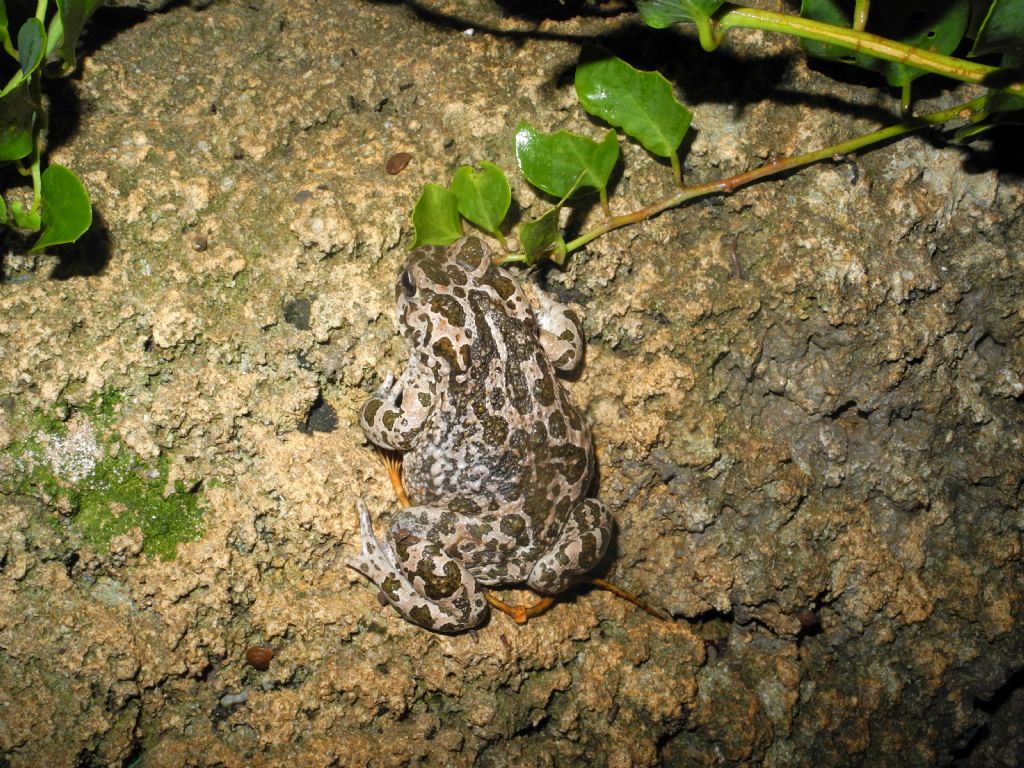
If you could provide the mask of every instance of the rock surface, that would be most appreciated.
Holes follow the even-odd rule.
[[[984,157],[918,137],[688,207],[599,239],[560,269],[534,275],[585,314],[589,359],[570,392],[592,419],[601,465],[600,495],[614,511],[619,531],[605,575],[673,614],[662,623],[603,592],[582,590],[522,628],[497,615],[476,635],[437,637],[404,622],[342,564],[357,548],[356,495],[381,512],[393,505],[389,483],[356,424],[357,407],[404,351],[392,318],[391,284],[411,233],[407,215],[423,182],[445,183],[458,165],[492,159],[511,173],[516,122],[598,135],[574,99],[570,74],[581,44],[595,39],[636,66],[663,70],[695,113],[687,181],[715,180],[787,154],[819,148],[891,122],[895,100],[872,84],[845,84],[808,68],[789,41],[740,32],[719,52],[705,55],[687,33],[641,29],[629,13],[533,20],[478,3],[256,3],[188,4],[126,22],[112,9],[95,19],[79,76],[61,83],[50,158],[79,172],[93,196],[98,224],[82,243],[34,261],[8,253],[0,295],[0,765],[278,766],[525,765],[1012,766],[1024,755],[1021,535],[1024,530],[1024,370],[1023,185]],[[92,461],[158,486],[153,498],[191,496],[202,511],[202,536],[187,535],[170,561],[151,553],[146,524],[110,530],[98,546],[80,521]],[[623,144],[625,167],[611,200],[620,213],[669,194],[671,175],[632,144]],[[543,207],[519,178],[514,189],[525,219]],[[273,649],[265,672],[246,663],[247,648]],[[103,507],[116,520],[138,511],[130,498]],[[397,151],[413,155],[396,176],[384,168]]]

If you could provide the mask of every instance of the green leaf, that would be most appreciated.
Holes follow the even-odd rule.
[[[511,190],[506,176],[500,168],[491,163],[483,161],[479,172],[468,166],[462,166],[455,172],[450,187],[458,199],[458,210],[461,215],[474,224],[492,235],[500,235],[499,228],[507,213],[511,202]]]
[[[665,28],[675,23],[686,22],[698,22],[705,21],[724,4],[724,0],[637,0],[636,4],[641,17],[646,24],[654,28]]]
[[[56,0],[63,30],[63,37],[60,48],[61,55],[66,67],[73,67],[76,60],[75,51],[78,40],[87,20],[103,2],[103,0]]]
[[[31,209],[27,210],[23,209],[21,203],[17,201],[12,201],[11,206],[11,212],[13,221],[15,226],[22,229],[33,230],[38,230],[41,223],[39,214]]]
[[[555,253],[553,260],[560,265],[564,262],[566,251],[566,246],[558,228],[558,218],[559,208],[555,207],[549,210],[539,218],[531,222],[525,222],[520,225],[519,232],[520,245],[525,256],[525,260],[528,265],[534,264],[547,253],[553,249]]]
[[[1002,90],[990,89],[985,98],[983,107],[974,114],[969,124],[959,129],[954,136],[954,140],[960,143],[994,127],[1007,124],[1020,125],[1024,120],[1024,97]]]
[[[953,53],[966,32],[970,11],[970,0],[889,0],[872,4],[866,31],[925,50],[945,54]],[[903,87],[926,72],[895,62],[888,62],[838,46],[814,41],[802,41],[803,49],[811,56],[843,62],[880,73],[892,87]],[[802,0],[800,16],[842,27],[850,27],[852,3],[841,0]]]
[[[16,89],[20,87],[27,82],[28,78],[25,77],[20,68],[17,68],[7,83],[0,91],[0,100]]]
[[[992,123],[988,122],[965,126],[956,131],[953,139],[956,144],[965,144],[978,135],[994,127]]]
[[[690,111],[676,99],[671,85],[660,73],[637,70],[621,59],[605,55],[600,59],[586,53],[576,69],[575,88],[583,108],[589,113],[601,118],[635,139],[652,154],[667,158],[675,155],[689,127],[692,117]]]
[[[1024,97],[1007,91],[997,90],[991,90],[986,98],[985,110],[989,113],[1004,113],[1024,110]]]
[[[528,181],[535,186],[561,199],[566,197],[580,187],[590,187],[598,190],[603,194],[618,158],[618,145],[616,132],[609,130],[600,143],[576,134],[562,131],[552,134],[546,134],[538,131],[524,121],[519,125],[515,138],[517,164]]]
[[[56,164],[48,167],[41,175],[41,216],[42,232],[31,251],[38,251],[56,244],[74,242],[88,229],[92,221],[91,203],[87,191],[79,178],[69,169]]]
[[[966,35],[970,39],[975,40],[984,21],[987,14],[990,10],[994,0],[969,0],[971,8],[970,19]]]
[[[724,3],[723,0],[636,0],[638,9],[644,22],[653,28],[663,28],[675,23],[690,22],[695,24],[701,46],[706,51],[713,51],[722,39],[722,34],[713,27],[711,17]]]
[[[995,52],[1007,54],[1018,57],[1024,56],[1024,2],[1020,0],[992,0],[988,10],[982,21],[969,56],[977,56]]]
[[[22,81],[18,87],[0,98],[0,162],[18,160],[28,156],[34,148],[33,130],[35,114],[34,105],[30,97],[27,81]]]
[[[453,192],[444,187],[434,184],[425,184],[412,212],[412,219],[415,231],[415,236],[411,247],[415,248],[421,245],[448,245],[463,236],[462,225],[458,208],[458,198]]]
[[[21,27],[18,34],[18,45],[19,65],[23,76],[27,76],[34,71],[42,60],[46,37],[45,30],[41,21],[34,17],[29,17]]]
[[[52,15],[47,28],[47,34],[46,47],[44,53],[44,58],[48,60],[52,57],[56,48],[62,43],[63,37],[63,25],[60,13]]]

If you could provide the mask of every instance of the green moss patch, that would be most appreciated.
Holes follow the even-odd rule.
[[[69,411],[66,420],[37,415],[32,418],[25,437],[8,447],[14,470],[11,484],[3,483],[0,492],[12,492],[41,498],[61,513],[53,518],[59,529],[78,533],[87,545],[99,552],[108,552],[111,539],[139,527],[143,535],[143,552],[167,560],[174,559],[178,543],[199,539],[202,534],[202,513],[199,494],[177,482],[171,487],[168,482],[169,459],[165,454],[155,460],[145,460],[126,446],[112,427],[117,417],[118,404],[115,398],[105,394],[89,405]]]

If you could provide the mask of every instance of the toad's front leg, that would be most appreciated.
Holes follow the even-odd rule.
[[[435,389],[433,379],[419,374],[421,368],[413,363],[408,367],[398,380],[389,372],[375,394],[363,406],[360,413],[360,424],[370,441],[383,448],[401,451],[409,451],[415,438],[423,428],[435,406]]]
[[[453,526],[440,523],[449,512],[428,507],[410,507],[397,515],[384,541],[378,540],[373,532],[368,509],[360,499],[358,503],[362,538],[361,555],[348,561],[348,565],[376,584],[389,602],[407,619],[429,630],[450,633],[471,629],[480,625],[488,614],[488,608],[481,589],[465,566],[445,551],[445,531],[453,531]]]
[[[580,319],[576,312],[569,307],[556,301],[540,289],[535,294],[539,307],[536,316],[540,330],[539,341],[546,355],[558,371],[570,372],[582,363],[584,351],[583,333]]]

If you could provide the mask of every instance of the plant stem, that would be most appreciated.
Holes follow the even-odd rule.
[[[948,109],[935,112],[921,117],[908,119],[896,124],[826,148],[782,159],[776,158],[757,168],[717,181],[686,187],[676,194],[662,201],[626,214],[609,218],[593,229],[566,244],[567,252],[577,250],[607,232],[648,219],[666,210],[677,207],[692,199],[715,194],[727,195],[754,182],[824,160],[842,156],[872,145],[933,125],[937,125],[958,118],[968,119],[977,112],[984,109],[986,97],[981,97]]]
[[[29,81],[29,93],[34,107],[35,117],[33,128],[33,149],[29,157],[31,161],[31,172],[33,183],[33,196],[32,213],[39,213],[41,202],[41,162],[43,147],[43,136],[48,128],[48,116],[42,104],[41,71],[37,69],[32,74]]]
[[[698,38],[701,45],[704,50],[709,51],[714,50],[721,42],[723,38],[723,33],[712,21],[710,17],[704,16],[699,16],[695,21],[698,32]]]
[[[669,156],[669,159],[673,175],[678,186],[683,187],[684,185],[682,174],[682,169],[678,151]]]
[[[509,251],[507,241],[504,235],[501,231],[496,229],[495,231],[491,233],[498,241],[503,251],[506,253]]]
[[[986,79],[1003,69],[940,54],[894,41],[874,34],[771,11],[751,8],[725,3],[713,17],[717,29],[724,33],[733,28],[748,28],[781,33],[842,47],[857,53],[864,53],[883,60],[895,62],[965,82],[983,84]],[[1024,96],[1024,82],[1016,82],[1004,87],[1007,91]]]
[[[6,52],[12,57],[16,59],[18,58],[18,52],[14,46],[12,41],[9,35],[5,35],[3,42],[3,47]]]
[[[852,29],[859,31],[865,30],[867,22],[869,9],[869,0],[856,0],[852,24]]]
[[[33,200],[31,212],[36,214],[40,213],[41,199],[41,164],[38,156],[31,167],[31,173],[33,184]]]

